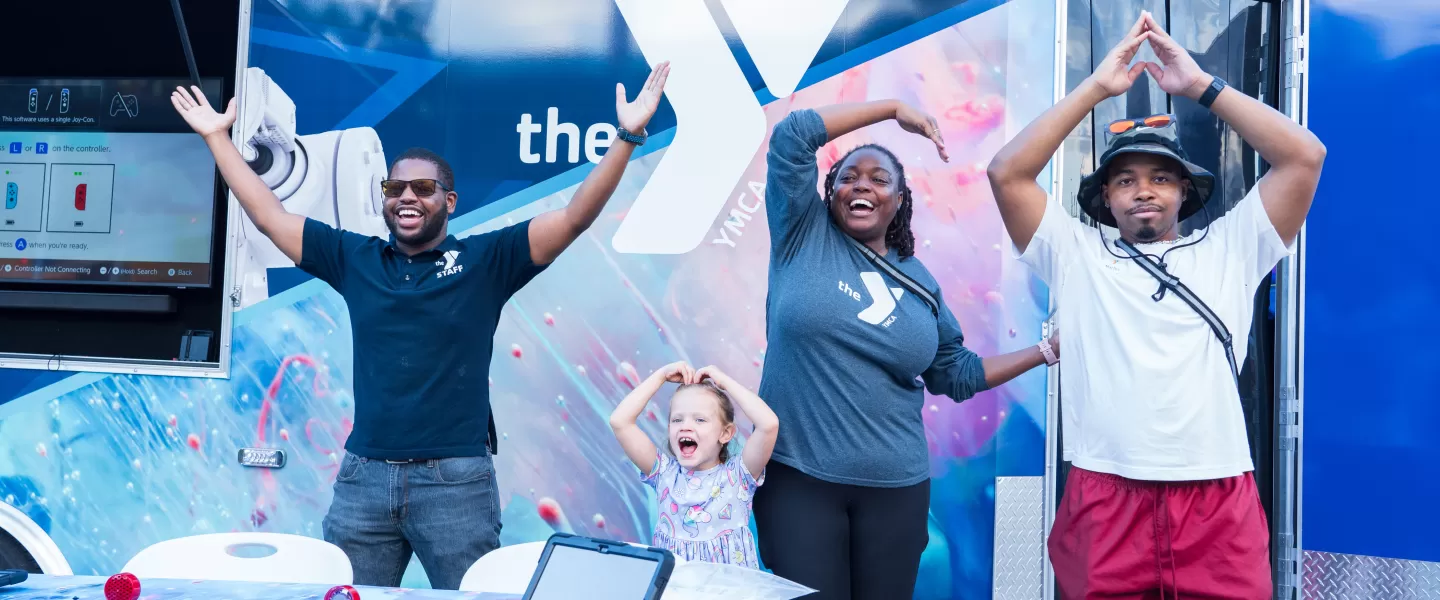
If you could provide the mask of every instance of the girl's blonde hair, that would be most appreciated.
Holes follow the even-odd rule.
[[[681,384],[674,393],[678,394],[683,391],[690,389],[702,390],[712,395],[717,401],[723,426],[728,426],[734,423],[735,417],[734,405],[727,393],[708,380],[700,383],[688,384]],[[719,455],[719,462],[723,464],[729,461],[731,455],[728,443],[722,445]],[[669,451],[673,454],[673,449]]]

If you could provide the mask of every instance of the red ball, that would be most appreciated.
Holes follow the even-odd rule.
[[[562,511],[558,502],[552,498],[546,497],[541,499],[538,503],[537,511],[539,516],[546,522],[552,526],[558,526],[561,516]]]
[[[104,590],[106,600],[135,600],[140,596],[141,586],[137,577],[129,573],[120,573],[110,577],[105,583]]]
[[[324,600],[360,600],[360,594],[355,588],[349,585],[339,585],[331,588],[324,596]]]

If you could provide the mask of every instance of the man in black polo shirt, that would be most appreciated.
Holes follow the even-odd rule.
[[[448,234],[448,216],[457,206],[452,170],[444,159],[427,150],[411,149],[396,159],[382,187],[385,219],[391,233],[388,240],[345,231],[290,213],[246,163],[228,137],[236,112],[233,99],[224,114],[216,113],[198,88],[176,90],[171,99],[177,110],[206,141],[227,184],[257,228],[302,269],[331,285],[343,296],[350,311],[354,351],[355,422],[334,487],[334,499],[323,524],[324,538],[342,548],[351,560],[356,584],[398,587],[412,552],[417,554],[433,587],[456,590],[465,572],[479,557],[499,546],[500,506],[492,459],[495,439],[488,394],[488,373],[495,331],[504,303],[551,262],[592,224],[613,192],[660,99],[670,67],[663,62],[654,69],[634,102],[627,102],[623,85],[617,85],[618,138],[578,189],[567,206],[500,230],[460,239]]]

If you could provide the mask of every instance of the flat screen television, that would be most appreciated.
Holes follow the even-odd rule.
[[[5,4],[5,22],[19,24],[6,30],[4,47],[18,51],[14,60],[0,61],[0,253],[0,379],[8,368],[92,371],[211,377],[228,375],[234,286],[228,280],[237,227],[234,208],[205,143],[178,116],[168,97],[177,86],[198,84],[219,107],[237,94],[238,77],[248,63],[251,0],[136,0],[124,2],[90,2],[57,18],[55,3],[15,2]]]
[[[6,197],[0,212],[0,281],[140,287],[208,287],[215,281],[211,250],[215,232],[216,167],[203,139],[195,134],[171,106],[170,92],[190,81],[182,78],[0,79],[0,182]],[[221,79],[204,77],[200,84],[210,98],[221,99]]]

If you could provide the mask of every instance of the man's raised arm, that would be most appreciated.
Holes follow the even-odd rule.
[[[301,260],[305,218],[285,210],[280,200],[250,167],[233,144],[229,136],[229,131],[236,118],[236,101],[232,99],[224,113],[217,113],[198,87],[192,87],[193,93],[181,87],[172,94],[172,104],[189,125],[204,138],[226,183],[256,227],[274,243],[279,250],[298,265]]]
[[[1317,187],[1327,149],[1313,133],[1269,106],[1234,89],[1227,87],[1214,97],[1209,109],[1230,126],[1270,164],[1270,170],[1258,182],[1261,201],[1277,233],[1288,246],[1295,240],[1310,208]],[[1162,65],[1147,64],[1146,68],[1164,91],[1173,95],[1183,95],[1198,101],[1214,81],[1214,77],[1204,72],[1184,48],[1164,32],[1150,15],[1146,15],[1147,29],[1152,32],[1151,44]]]
[[[1023,253],[1040,225],[1047,203],[1047,194],[1036,180],[1067,135],[1103,100],[1125,93],[1144,69],[1144,63],[1129,66],[1140,45],[1152,35],[1144,26],[1149,13],[1144,13],[1121,42],[1108,53],[1092,74],[1073,91],[1031,123],[997,153],[986,171],[1003,221],[1017,250]]]
[[[532,261],[537,265],[549,265],[594,222],[614,192],[628,164],[634,145],[623,140],[617,140],[608,150],[600,162],[583,181],[567,206],[537,216],[530,224],[528,231]],[[669,62],[665,61],[653,68],[635,101],[627,103],[624,85],[617,83],[616,92],[617,118],[619,127],[632,134],[640,135],[658,107],[669,72]]]

